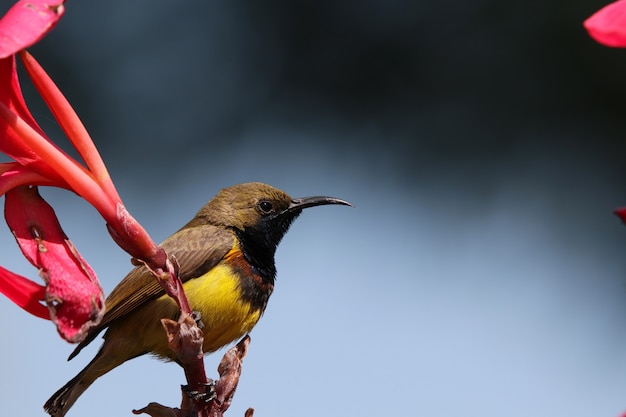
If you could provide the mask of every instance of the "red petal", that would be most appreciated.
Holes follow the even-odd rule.
[[[66,184],[62,184],[56,183],[38,173],[33,171],[26,167],[22,166],[14,162],[12,163],[0,163],[0,195],[3,195],[10,190],[17,187],[27,185],[41,185],[62,187],[66,187]]]
[[[64,13],[64,5],[65,0],[19,0],[0,20],[0,58],[5,58],[16,53],[20,50],[27,48],[37,42],[54,27]]]
[[[5,199],[5,218],[26,258],[35,266],[40,269],[40,276],[47,282],[45,300],[50,311],[50,315],[62,337],[71,342],[81,341],[89,329],[100,321],[104,307],[104,295],[94,272],[79,254],[63,232],[52,208],[40,196],[36,187],[20,187],[7,192]]]
[[[30,126],[31,133],[35,136],[35,140],[44,142],[50,146],[54,146],[45,135],[28,110],[21,92],[16,70],[15,57],[0,60],[0,139],[0,152],[4,153],[22,165],[27,166],[61,186],[67,187],[66,183],[54,169],[36,152],[29,146],[22,135],[16,127],[20,125],[18,118],[22,120],[21,125]]]
[[[43,132],[38,126],[27,107],[22,94],[17,72],[15,56],[3,59],[0,59],[0,87],[0,102],[6,105],[9,109],[27,122],[34,128],[43,134]],[[1,141],[2,151],[10,155],[13,153],[24,154],[28,154],[28,148],[24,147],[17,148],[17,152],[5,151],[5,148],[12,149],[7,147],[14,141],[10,139]],[[1,132],[6,130],[6,134],[10,134],[10,129],[2,119],[0,119]],[[22,142],[18,140],[15,145],[18,146]],[[37,155],[31,155],[33,158]]]
[[[11,113],[13,113],[22,119],[27,123],[45,139],[45,135],[32,116],[27,107],[22,95],[17,73],[16,66],[15,57],[12,57],[0,60],[0,103],[5,105]],[[23,165],[28,165],[33,163],[45,165],[39,156],[30,149],[13,130],[9,124],[4,118],[0,117],[0,135],[4,139],[0,141],[0,151],[11,157]]]
[[[615,210],[614,212],[625,224],[626,222],[626,207],[625,207]],[[624,416],[626,417],[626,415]]]
[[[584,26],[587,30],[592,38],[601,44],[612,47],[626,47],[626,0],[620,0],[606,6],[595,13],[584,22]]]
[[[2,293],[20,307],[38,317],[46,319],[50,319],[50,314],[47,308],[39,302],[44,300],[45,292],[45,287],[37,284],[19,275],[0,267],[0,292]]]

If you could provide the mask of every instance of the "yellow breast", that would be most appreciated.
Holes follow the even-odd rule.
[[[240,338],[251,330],[258,321],[262,313],[260,309],[252,306],[249,302],[242,299],[241,292],[240,279],[230,266],[225,263],[220,263],[205,274],[197,278],[191,279],[183,285],[192,310],[200,312],[202,321],[204,325],[204,343],[203,348],[205,352],[212,352]]]

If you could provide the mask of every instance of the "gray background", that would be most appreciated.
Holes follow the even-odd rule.
[[[61,87],[86,123],[129,210],[159,242],[183,224],[222,187],[251,180],[267,182],[297,196],[328,194],[351,200],[357,208],[326,207],[309,210],[296,222],[277,252],[278,284],[265,316],[253,332],[251,348],[230,416],[240,416],[251,405],[259,416],[569,416],[616,416],[626,410],[626,230],[610,212],[626,202],[626,52],[596,45],[584,32],[581,21],[605,3],[597,1],[480,1],[415,2],[403,1],[135,1],[69,2],[62,22],[32,51]],[[4,387],[0,396],[0,415],[43,416],[42,402],[89,361],[99,342],[70,362],[64,360],[73,348],[58,338],[51,323],[28,316],[2,297]],[[177,406],[183,376],[178,367],[145,357],[130,362],[98,380],[72,409],[69,416],[122,416],[153,401]],[[44,190],[73,242],[98,273],[107,294],[129,269],[128,256],[113,244],[95,210],[67,192]],[[3,227],[1,264],[37,280]],[[28,94],[37,119],[57,142],[64,141],[49,114]],[[212,377],[220,354],[206,358]]]

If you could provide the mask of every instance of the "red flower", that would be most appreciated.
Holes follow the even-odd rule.
[[[626,47],[626,0],[620,0],[606,6],[598,11],[586,20],[585,19],[584,25],[591,37],[601,44],[612,47]]]
[[[36,187],[22,187],[11,189],[5,196],[5,217],[25,257],[40,270],[40,275],[47,284],[43,295],[42,289],[35,286],[27,287],[34,297],[44,298],[50,312],[41,304],[34,302],[33,297],[24,299],[29,303],[25,307],[32,307],[36,315],[53,320],[62,336],[68,340],[73,341],[81,339],[90,326],[99,322],[104,310],[104,297],[94,272],[75,249],[63,232],[52,208],[40,197]],[[14,281],[22,283],[31,282],[4,269],[0,274],[3,290],[13,300],[18,293]]]
[[[621,207],[623,208],[616,209],[614,212],[626,225],[626,207]],[[623,416],[626,417],[626,414]]]
[[[626,47],[626,0],[620,0],[611,3],[598,11],[590,17],[584,22],[584,26],[588,31],[591,37],[601,44],[612,47]],[[626,207],[615,210],[614,213],[626,224]]]
[[[64,6],[65,0],[19,0],[0,20],[0,58],[6,58],[32,45],[37,42],[47,34],[56,24],[60,19],[64,12]]]
[[[15,161],[0,165],[0,195],[5,195],[5,217],[24,255],[38,269],[45,283],[45,287],[0,267],[0,291],[21,307],[39,317],[52,319],[56,323],[58,331],[66,340],[76,342],[81,340],[88,329],[99,321],[104,309],[104,296],[94,273],[64,234],[52,209],[39,195],[37,186],[55,186],[73,191],[89,202],[102,215],[113,238],[124,250],[145,263],[159,276],[171,276],[175,270],[165,254],[152,240],[146,232],[126,210],[92,141],[73,109],[53,82],[32,56],[22,50],[44,36],[59,20],[63,12],[63,0],[34,1],[30,0],[17,2],[0,21],[0,150]],[[85,163],[78,162],[53,144],[38,125],[28,110],[21,92],[16,69],[16,53],[20,57],[30,78],[57,121]]]

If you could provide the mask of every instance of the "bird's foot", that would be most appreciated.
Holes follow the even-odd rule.
[[[202,320],[202,316],[201,312],[197,311],[193,311],[192,313],[192,317],[196,323],[196,324],[200,330],[203,330],[204,328],[204,324]]]
[[[201,401],[207,403],[215,399],[217,395],[215,389],[215,384],[213,380],[209,379],[207,383],[200,384],[201,387],[204,387],[204,389],[197,390],[192,390],[189,386],[185,385],[180,386],[182,390],[192,401]]]

